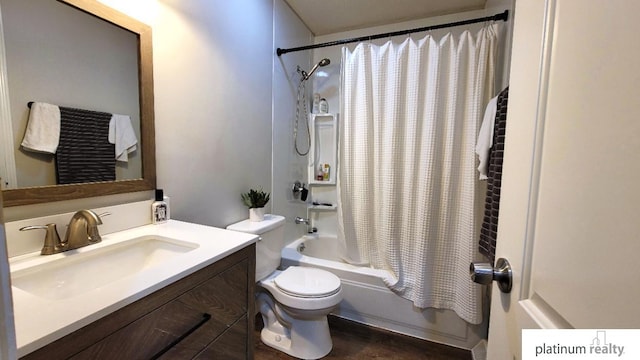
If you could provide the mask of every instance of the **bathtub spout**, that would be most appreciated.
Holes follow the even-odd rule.
[[[295,219],[295,223],[298,224],[303,224],[307,225],[307,233],[313,233],[317,232],[317,228],[312,226],[311,225],[311,221],[308,219],[307,219],[297,216]]]

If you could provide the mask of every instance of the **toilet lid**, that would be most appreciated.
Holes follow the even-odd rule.
[[[292,296],[310,298],[324,297],[332,295],[336,293],[340,290],[341,283],[339,278],[332,273],[324,270],[307,267],[290,266],[274,279],[276,286],[283,292]]]

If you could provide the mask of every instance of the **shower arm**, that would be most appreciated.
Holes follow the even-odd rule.
[[[310,70],[308,74],[303,71],[303,80],[308,80],[311,76],[317,69],[320,65],[320,63],[316,63],[313,68]]]

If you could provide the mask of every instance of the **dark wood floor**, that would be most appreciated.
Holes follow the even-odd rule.
[[[329,316],[329,321],[333,345],[333,349],[325,359],[415,359],[438,360],[472,360],[471,352],[402,335],[367,326],[341,318]],[[296,359],[265,345],[260,340],[260,330],[263,326],[259,315],[256,321],[256,335],[255,360],[265,360]]]

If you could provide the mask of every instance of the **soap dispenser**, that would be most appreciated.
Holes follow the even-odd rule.
[[[164,199],[163,189],[155,189],[155,200],[152,204],[151,209],[152,207],[152,223],[155,224],[165,223],[168,219],[168,206]]]

